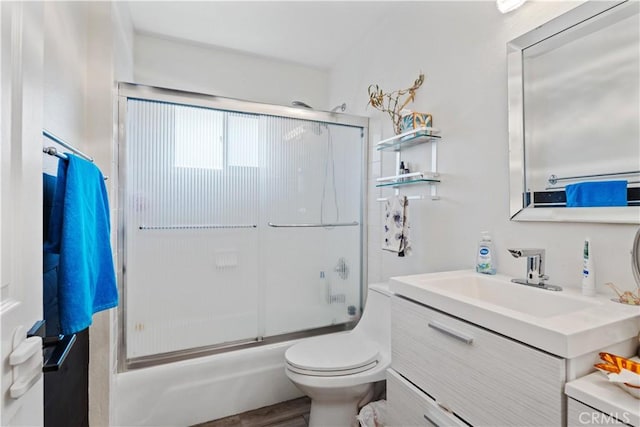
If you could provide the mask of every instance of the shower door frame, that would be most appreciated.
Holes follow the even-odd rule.
[[[355,322],[310,329],[266,337],[257,337],[253,340],[244,340],[133,358],[127,359],[126,318],[127,307],[125,289],[126,274],[125,253],[125,225],[124,216],[126,178],[126,133],[127,103],[129,99],[207,108],[222,111],[255,114],[333,124],[361,128],[362,148],[361,158],[362,164],[360,194],[360,212],[359,225],[361,238],[360,245],[361,258],[359,267],[360,277],[360,308],[364,308],[367,279],[367,200],[367,175],[369,147],[369,119],[365,117],[349,115],[342,113],[321,111],[241,100],[200,93],[177,90],[123,82],[118,82],[118,132],[116,148],[118,177],[117,236],[117,279],[121,302],[118,308],[118,358],[118,372],[162,364],[235,350],[280,342],[349,329],[355,326]]]

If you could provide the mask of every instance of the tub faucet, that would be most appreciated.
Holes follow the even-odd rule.
[[[525,279],[512,279],[511,281],[515,283],[542,288],[548,290],[559,291],[563,289],[558,286],[548,284],[544,282],[549,278],[545,273],[545,249],[529,248],[514,248],[508,250],[514,258],[527,257],[527,274]]]

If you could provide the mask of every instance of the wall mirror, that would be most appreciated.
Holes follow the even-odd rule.
[[[622,223],[640,223],[640,3],[636,1],[611,2],[589,1],[517,38],[507,44],[509,115],[510,184],[510,214],[512,220]],[[602,181],[626,181],[627,206],[567,207],[566,185],[599,182],[598,188],[610,184]],[[618,186],[618,195],[626,188]]]

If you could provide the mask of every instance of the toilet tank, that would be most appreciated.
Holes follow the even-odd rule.
[[[354,334],[362,334],[369,339],[379,343],[384,352],[390,353],[390,298],[392,294],[390,291],[387,283],[382,283],[378,284],[369,284],[368,291],[363,314],[359,322],[353,330]]]

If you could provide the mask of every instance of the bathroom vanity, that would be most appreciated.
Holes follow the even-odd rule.
[[[391,319],[392,364],[387,376],[387,395],[390,425],[521,425],[562,426],[567,424],[567,399],[563,391],[566,383],[589,373],[602,350],[627,354],[633,352],[634,339],[640,328],[640,308],[617,304],[603,297],[587,298],[570,289],[559,292],[552,292],[511,283],[507,276],[486,276],[470,271],[454,271],[391,278],[389,288],[393,291]]]

